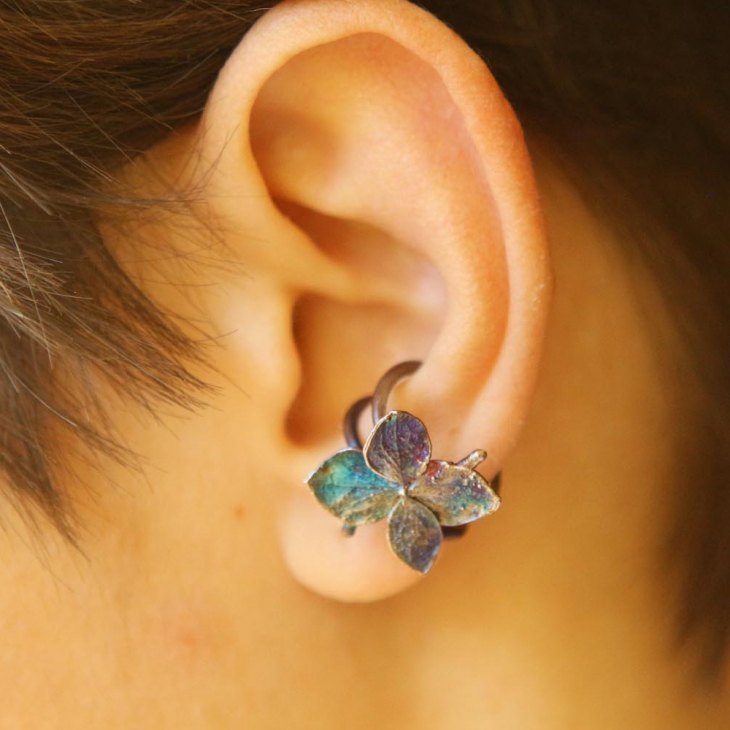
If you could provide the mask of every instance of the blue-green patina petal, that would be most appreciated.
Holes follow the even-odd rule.
[[[377,423],[367,441],[364,449],[365,457],[369,466],[384,478],[406,486],[425,471],[431,454],[431,444],[425,425],[418,418],[404,411],[391,411]]]
[[[408,489],[409,496],[421,502],[435,514],[441,525],[448,526],[462,525],[474,521],[495,511],[500,506],[500,498],[491,488],[486,480],[474,469],[444,461],[430,461],[426,471]]]
[[[307,482],[317,499],[327,510],[347,524],[353,526],[377,522],[387,516],[399,498],[399,486],[380,477],[368,467],[361,451],[353,449],[344,449],[328,459],[308,478]]]
[[[427,573],[431,567],[439,551],[443,537],[440,525],[434,514],[427,508],[415,500],[405,497],[394,508],[389,519],[389,543],[394,553],[403,561],[414,569],[422,573]]]

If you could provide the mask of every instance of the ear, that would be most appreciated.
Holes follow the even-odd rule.
[[[339,428],[346,408],[357,398],[370,392],[381,373],[401,360],[423,359],[423,367],[394,394],[394,404],[419,416],[429,427],[436,457],[456,461],[477,447],[490,452],[482,471],[489,479],[504,467],[526,417],[536,377],[548,306],[550,283],[546,243],[532,172],[519,123],[483,61],[457,36],[430,14],[402,0],[300,0],[281,3],[254,25],[221,72],[204,115],[198,151],[213,166],[206,199],[255,279],[265,281],[279,313],[241,356],[260,361],[260,394],[265,392],[276,458],[266,485],[279,516],[282,551],[292,575],[309,588],[336,599],[361,602],[386,597],[420,578],[389,552],[384,524],[361,528],[352,539],[342,536],[339,523],[316,502],[303,480],[322,460],[344,445]],[[261,313],[240,312],[241,320]]]

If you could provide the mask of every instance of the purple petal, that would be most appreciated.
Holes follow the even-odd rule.
[[[389,542],[394,553],[403,561],[414,569],[422,573],[428,572],[432,565],[439,551],[442,540],[442,531],[436,518],[432,512],[423,505],[412,499],[405,497],[399,502],[391,513],[389,520]]]
[[[406,486],[424,472],[431,456],[431,444],[425,425],[416,417],[404,411],[392,411],[377,423],[366,443],[364,450],[365,458],[370,468],[385,479]]]
[[[495,511],[500,506],[500,498],[490,487],[488,482],[476,471],[468,467],[457,465],[444,461],[431,461],[428,465],[426,472],[411,485],[408,491],[409,496],[421,502],[435,514],[441,525],[452,526],[469,523]]]

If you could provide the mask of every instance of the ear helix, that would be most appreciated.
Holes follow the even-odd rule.
[[[320,465],[306,480],[315,497],[324,508],[343,521],[342,535],[350,538],[359,526],[388,519],[388,542],[395,555],[414,570],[427,574],[437,557],[443,540],[462,536],[468,524],[496,511],[500,505],[499,475],[490,483],[475,470],[487,457],[486,451],[477,449],[458,462],[431,460],[431,443],[425,425],[409,412],[387,409],[389,396],[396,384],[422,366],[420,361],[405,361],[391,368],[380,379],[372,395],[357,400],[346,413],[343,428],[347,448],[339,451]],[[367,407],[372,408],[373,428],[364,443],[359,434],[358,421]]]

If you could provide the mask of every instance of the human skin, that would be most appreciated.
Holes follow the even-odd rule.
[[[514,118],[487,75],[469,107],[454,106],[482,135],[486,157],[452,133],[449,113],[434,128],[417,110],[444,90],[415,69],[385,36],[389,25],[405,28],[439,76],[471,77],[477,63],[460,41],[428,16],[400,2],[329,3],[286,2],[243,42],[237,59],[269,57],[272,64],[229,65],[200,124],[174,135],[118,175],[141,197],[159,198],[173,188],[191,200],[101,227],[121,264],[160,305],[184,319],[204,345],[210,366],[196,371],[216,388],[195,414],[164,407],[152,416],[100,382],[120,441],[139,456],[132,467],[71,450],[64,484],[82,523],[82,555],[43,526],[33,529],[10,512],[0,542],[1,728],[79,728],[456,728],[721,728],[730,713],[727,690],[710,698],[693,686],[690,657],[672,647],[674,584],[660,568],[662,543],[670,524],[675,425],[656,330],[671,335],[650,276],[621,254],[627,243],[587,207],[580,190],[551,160],[549,142],[529,140],[530,165]],[[446,544],[432,572],[423,579],[389,555],[382,526],[367,527],[348,541],[308,492],[302,479],[342,443],[338,425],[348,403],[369,390],[386,367],[408,357],[424,358],[424,369],[394,396],[428,425],[438,457],[457,459],[480,446],[491,452],[483,473],[504,470],[503,507],[471,528],[464,539]],[[311,33],[322,18],[345,37],[379,22],[382,35],[322,49]],[[402,135],[397,165],[387,144],[363,146],[362,138]],[[294,46],[317,50],[297,65],[277,63]],[[487,188],[475,184],[474,161],[488,165]],[[251,155],[237,154],[240,129],[251,142]],[[436,230],[432,237],[414,221],[414,209]],[[259,83],[249,108],[240,100]]]

